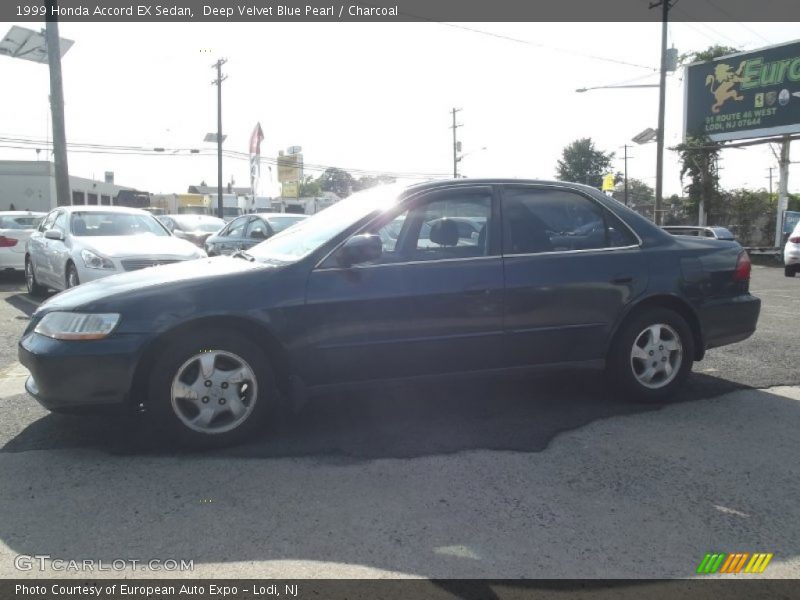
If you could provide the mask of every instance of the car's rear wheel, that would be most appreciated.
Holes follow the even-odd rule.
[[[80,285],[77,269],[73,263],[69,263],[66,270],[65,285],[66,289],[72,288]]]
[[[219,329],[186,336],[174,342],[164,349],[150,377],[147,411],[156,419],[156,424],[171,437],[177,437],[182,443],[195,447],[216,447],[239,443],[251,435],[261,426],[277,405],[277,390],[267,356],[262,349],[239,334]]]
[[[27,291],[30,296],[42,296],[45,292],[45,288],[38,283],[35,274],[34,268],[30,258],[26,256],[25,265],[25,275]]]
[[[785,276],[788,277],[794,277],[796,273],[798,268],[795,266],[785,266]]]
[[[692,368],[694,353],[694,340],[690,327],[678,313],[664,308],[652,308],[633,314],[623,325],[615,339],[609,355],[607,373],[613,385],[625,394],[639,400],[656,401],[670,396],[685,380]]]

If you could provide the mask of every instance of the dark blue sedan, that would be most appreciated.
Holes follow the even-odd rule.
[[[62,411],[103,405],[140,405],[176,438],[193,445],[221,445],[237,442],[257,429],[282,402],[313,390],[380,380],[567,366],[606,369],[611,384],[630,397],[656,401],[673,393],[708,349],[743,340],[755,331],[761,301],[749,294],[750,260],[738,243],[673,236],[593,188],[558,182],[506,180],[453,180],[405,187],[385,186],[358,193],[244,252],[142,270],[82,285],[49,299],[34,313],[19,345],[20,360],[31,372],[26,389],[47,408]]]

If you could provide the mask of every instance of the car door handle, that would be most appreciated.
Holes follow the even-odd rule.
[[[616,285],[621,285],[631,283],[635,280],[633,276],[618,276],[611,279],[609,283]]]

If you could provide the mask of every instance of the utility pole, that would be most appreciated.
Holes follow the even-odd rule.
[[[774,167],[770,167],[768,168],[769,174],[769,197],[771,201],[771,199],[773,192],[773,173]]]
[[[222,75],[222,66],[228,61],[225,59],[219,59],[213,66],[217,72],[217,78],[211,83],[217,86],[218,99],[217,130],[217,147],[218,169],[218,191],[217,212],[219,218],[223,218],[223,187],[222,154],[222,82],[228,77]]]
[[[61,58],[58,25],[56,17],[51,17],[46,21],[45,36],[48,59],[50,82],[50,99],[52,118],[56,192],[56,201],[58,206],[71,205],[71,193],[69,179],[65,129],[63,87],[62,83]],[[51,8],[56,5],[56,0],[48,0],[46,4],[48,13],[52,15]]]
[[[788,207],[788,180],[790,160],[790,146],[791,140],[789,136],[785,136],[782,141],[779,165],[779,184],[777,210],[775,233],[775,248],[782,246],[783,226],[783,213]]]
[[[624,205],[628,207],[628,152],[627,150],[629,146],[626,143],[624,146]]]
[[[660,225],[662,220],[663,168],[665,110],[665,95],[667,64],[667,40],[669,11],[671,7],[670,0],[661,0],[650,3],[649,8],[662,7],[662,29],[660,75],[659,92],[659,107],[657,137],[657,163],[654,219],[655,225]]]
[[[451,112],[452,112],[452,125],[451,127],[453,131],[453,175],[454,179],[458,179],[458,149],[457,132],[457,128],[463,126],[456,123],[456,114],[462,110],[462,109],[453,108]]]

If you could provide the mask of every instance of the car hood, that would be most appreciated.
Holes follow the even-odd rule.
[[[229,257],[217,257],[193,260],[153,267],[114,275],[83,284],[59,293],[40,305],[35,314],[42,312],[50,312],[54,310],[70,310],[121,294],[151,287],[183,283],[194,280],[198,282],[218,276],[231,275],[251,271],[275,268],[275,265]]]
[[[196,256],[197,247],[183,239],[172,236],[140,235],[130,236],[90,236],[78,238],[78,240],[83,247],[97,252],[105,256],[114,258],[164,255],[186,257]]]

